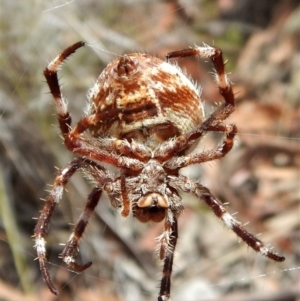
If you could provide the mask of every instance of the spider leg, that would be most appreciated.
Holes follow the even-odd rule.
[[[120,179],[121,187],[121,194],[122,198],[123,208],[121,212],[121,214],[123,217],[127,217],[129,215],[131,207],[131,202],[128,196],[126,188],[126,182],[125,175],[123,172],[121,175],[121,181]]]
[[[212,195],[208,189],[197,182],[192,181],[186,177],[182,176],[177,178],[173,176],[168,184],[176,189],[180,189],[193,194],[204,201],[212,210],[216,216],[222,220],[226,226],[234,232],[246,243],[254,250],[261,253],[262,255],[271,259],[278,262],[281,262],[285,260],[285,258],[274,253],[270,249],[266,247],[264,243],[252,234],[248,232],[242,227],[240,222],[233,218],[223,205]]]
[[[58,204],[62,196],[64,186],[65,186],[76,171],[87,166],[94,169],[97,176],[97,182],[99,186],[103,186],[106,183],[111,180],[105,169],[101,166],[94,162],[84,158],[77,158],[69,163],[63,170],[61,170],[55,179],[53,187],[49,195],[38,219],[34,232],[35,246],[42,276],[50,290],[53,294],[57,295],[58,293],[53,284],[46,265],[46,243],[44,237],[48,233],[50,221],[52,215],[56,205]],[[78,223],[73,234],[74,234],[74,238],[79,237],[79,234],[83,232],[86,225],[83,223],[88,220],[89,214],[93,211],[92,207],[97,205],[97,201],[96,201],[98,194],[100,198],[101,193],[100,188],[95,188],[89,196],[85,211],[82,213],[81,217],[82,221]],[[64,262],[68,261],[74,254],[69,252],[72,250],[71,245],[74,240],[71,236],[69,243],[65,248],[69,253],[70,257],[64,256]],[[76,264],[74,263],[73,266],[69,264],[74,270],[79,271],[79,266],[76,270]],[[68,263],[73,263],[70,259]]]
[[[216,149],[205,151],[199,153],[193,154],[186,156],[178,156],[171,159],[164,166],[171,169],[176,169],[185,167],[193,164],[197,164],[222,158],[232,149],[234,142],[234,138],[237,132],[237,127],[234,125],[227,125],[222,123],[215,126],[210,127],[211,131],[215,131],[222,132],[226,134],[223,144]]]
[[[68,57],[72,54],[78,49],[86,45],[84,42],[78,42],[67,48],[53,60],[52,60],[44,70],[44,74],[54,100],[58,116],[59,125],[64,138],[70,130],[71,118],[70,114],[67,110],[67,103],[65,99],[62,95],[57,75],[57,72],[59,68]]]
[[[46,266],[46,243],[44,237],[48,232],[49,228],[50,220],[53,213],[55,207],[59,202],[62,196],[64,187],[72,176],[82,165],[84,160],[80,158],[74,160],[67,165],[67,167],[60,171],[60,172],[55,179],[54,184],[49,196],[46,198],[46,202],[42,210],[34,231],[35,246],[39,262],[42,275],[47,285],[52,293],[56,294],[58,293],[53,284],[50,277],[48,270]]]
[[[83,211],[81,214],[73,232],[63,251],[60,256],[67,265],[72,270],[76,272],[81,272],[91,266],[92,262],[89,262],[83,265],[80,265],[75,262],[75,258],[78,252],[78,244],[80,240],[87,225],[89,219],[94,210],[98,203],[102,193],[102,191],[99,187],[95,187],[88,197],[87,202]]]
[[[89,141],[85,139],[80,137],[77,139],[73,140],[67,135],[65,139],[65,144],[67,145],[68,149],[77,154],[83,157],[89,158],[90,161],[104,162],[115,166],[120,168],[133,170],[138,171],[142,170],[145,164],[138,159],[133,158],[129,158],[125,156],[120,156],[119,151],[117,143],[114,148],[108,150],[96,147],[93,143],[93,140]]]
[[[164,259],[163,276],[161,280],[159,296],[158,297],[158,301],[169,301],[170,296],[171,282],[172,269],[173,265],[174,253],[177,241],[178,235],[178,231],[177,218],[174,216],[172,216],[172,219],[167,218],[165,222],[165,229],[163,234],[158,238],[160,243],[158,248],[159,252],[160,259]]]
[[[225,66],[221,49],[213,47],[207,45],[201,46],[203,47],[196,46],[193,48],[186,49],[178,51],[167,53],[166,58],[167,62],[171,58],[178,58],[196,56],[206,59],[207,58],[211,59],[216,71],[216,80],[219,85],[220,94],[224,97],[225,103],[228,105],[234,106],[235,100],[231,85],[229,81],[225,72]],[[231,113],[229,108],[229,112],[227,114]],[[226,115],[225,111],[223,115]]]

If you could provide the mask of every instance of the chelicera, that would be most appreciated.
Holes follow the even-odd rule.
[[[45,76],[56,107],[60,129],[66,147],[78,156],[58,173],[51,191],[42,210],[34,231],[35,246],[43,278],[52,293],[57,294],[47,269],[46,262],[45,236],[48,232],[50,220],[54,209],[61,199],[64,187],[76,171],[81,170],[90,181],[94,187],[87,198],[86,205],[70,237],[61,254],[61,258],[70,269],[80,273],[90,266],[90,262],[80,265],[75,260],[79,243],[90,217],[104,192],[109,196],[112,206],[120,211],[121,215],[125,217],[131,213],[141,222],[164,222],[164,230],[158,240],[158,255],[164,263],[158,301],[170,300],[171,277],[174,253],[178,235],[177,221],[183,210],[183,203],[178,191],[191,193],[207,204],[218,218],[222,220],[227,227],[233,231],[254,250],[275,261],[282,262],[285,258],[274,253],[261,241],[244,229],[239,222],[230,215],[220,201],[213,196],[208,189],[200,183],[180,174],[182,168],[190,165],[203,163],[221,158],[232,149],[237,129],[235,125],[223,122],[235,110],[235,99],[231,84],[224,70],[224,63],[221,50],[210,46],[195,47],[173,52],[166,55],[166,61],[144,53],[135,53],[123,55],[112,61],[102,72],[89,93],[86,113],[74,127],[72,124],[66,101],[62,95],[57,76],[58,69],[67,58],[77,50],[86,44],[80,41],[66,49],[47,65],[44,71]],[[208,117],[204,116],[200,90],[180,69],[176,64],[170,63],[170,59],[191,56],[212,60],[215,70],[215,75],[224,103]],[[220,132],[224,134],[224,140],[216,149],[195,153],[190,149],[209,132]],[[114,175],[100,163],[110,164],[119,168],[119,173]]]

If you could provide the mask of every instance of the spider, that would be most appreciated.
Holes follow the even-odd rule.
[[[34,232],[35,246],[42,275],[51,292],[59,294],[53,284],[46,266],[46,257],[45,238],[54,209],[61,199],[64,187],[76,171],[81,170],[94,187],[88,196],[85,207],[71,235],[60,256],[68,268],[76,272],[81,272],[91,266],[91,262],[81,265],[77,263],[75,259],[78,252],[78,245],[90,217],[98,203],[103,191],[107,193],[113,207],[119,210],[121,215],[125,217],[131,212],[140,222],[164,222],[164,230],[158,239],[158,256],[164,263],[158,301],[170,301],[171,278],[174,252],[178,236],[177,221],[183,210],[183,203],[178,191],[191,193],[207,204],[218,218],[222,220],[227,227],[233,231],[254,250],[275,261],[282,262],[285,258],[274,253],[261,241],[244,229],[239,222],[230,215],[220,201],[211,194],[209,190],[200,183],[180,174],[180,170],[187,166],[215,160],[225,156],[232,149],[237,128],[234,124],[225,124],[224,120],[235,110],[235,99],[231,84],[226,74],[221,49],[204,45],[168,53],[165,61],[145,53],[132,53],[121,56],[111,62],[103,71],[89,92],[86,113],[73,128],[67,107],[67,103],[62,95],[57,75],[58,69],[68,57],[81,47],[85,46],[85,42],[79,42],[65,49],[43,70],[56,107],[59,125],[66,147],[79,156],[59,172],[39,217]],[[183,73],[177,65],[169,62],[172,58],[195,57],[212,60],[215,70],[215,78],[225,102],[209,117],[205,117],[202,105],[200,89]],[[190,150],[209,132],[220,132],[224,134],[224,140],[216,149],[195,153]],[[100,163],[107,163],[119,168],[119,175],[113,175]]]

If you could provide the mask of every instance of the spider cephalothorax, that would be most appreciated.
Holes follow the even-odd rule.
[[[224,64],[221,50],[206,45],[169,53],[164,61],[150,55],[141,53],[134,53],[121,56],[107,66],[91,89],[88,97],[89,103],[85,116],[73,128],[66,102],[62,96],[57,76],[57,70],[66,59],[79,48],[86,44],[78,42],[65,50],[48,65],[44,73],[56,106],[60,128],[67,148],[79,156],[58,173],[34,231],[35,244],[42,274],[51,292],[58,294],[51,280],[46,265],[46,253],[44,237],[48,231],[51,216],[55,206],[62,197],[63,188],[77,170],[81,170],[95,187],[88,197],[85,208],[81,214],[73,232],[61,255],[62,259],[70,269],[80,272],[89,267],[91,263],[80,265],[76,263],[75,258],[78,251],[78,245],[89,219],[97,204],[103,191],[107,193],[113,207],[118,208],[122,216],[127,216],[131,212],[140,222],[157,222],[164,221],[164,232],[160,235],[158,249],[160,259],[165,260],[158,301],[170,300],[171,277],[174,252],[178,235],[177,220],[183,209],[182,200],[178,192],[183,191],[193,194],[204,201],[222,221],[254,250],[276,261],[283,261],[284,257],[277,255],[271,251],[258,239],[247,231],[229,214],[225,208],[210,192],[207,188],[179,173],[180,168],[221,158],[231,150],[237,130],[236,125],[228,125],[223,122],[235,109],[233,90],[224,70]],[[205,119],[200,96],[200,90],[176,65],[168,63],[171,58],[177,58],[195,56],[212,59],[216,72],[216,79],[219,86],[219,90],[225,101],[211,116]],[[208,132],[223,132],[225,136],[222,144],[217,149],[194,153],[188,151]],[[120,169],[119,175],[112,175],[100,163],[108,163]]]

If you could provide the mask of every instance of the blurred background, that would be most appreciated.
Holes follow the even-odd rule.
[[[235,147],[224,159],[184,170],[186,175],[200,179],[222,202],[229,202],[228,210],[244,223],[249,222],[247,229],[254,234],[262,233],[259,237],[287,259],[282,263],[274,263],[251,250],[232,233],[198,200],[183,194],[185,210],[180,219],[178,245],[176,250],[171,292],[173,301],[227,300],[247,301],[258,300],[299,301],[300,273],[300,237],[299,210],[300,190],[300,8],[298,0],[214,0],[146,1],[126,0],[46,1],[38,0],[16,1],[3,0],[1,4],[0,29],[1,48],[0,57],[0,300],[10,301],[29,300],[66,300],[115,301],[156,300],[161,276],[162,263],[155,256],[155,238],[162,233],[163,224],[140,224],[131,217],[124,219],[112,207],[105,196],[101,200],[81,242],[78,260],[82,262],[93,261],[93,266],[80,275],[67,271],[58,256],[69,236],[91,188],[80,175],[74,176],[68,185],[64,196],[52,219],[47,244],[50,275],[59,291],[58,297],[51,295],[42,279],[33,247],[32,233],[43,202],[39,198],[45,198],[57,172],[55,167],[62,168],[74,157],[64,147],[59,133],[52,99],[42,74],[43,69],[59,52],[80,39],[92,46],[81,49],[65,63],[58,74],[75,123],[83,114],[87,92],[105,66],[113,59],[126,52],[145,51],[163,58],[167,52],[205,43],[220,47],[227,62],[226,69],[233,83],[237,98],[237,109],[228,122],[235,122],[239,129]],[[203,97],[206,114],[210,114],[223,101],[211,76],[212,68],[210,63],[191,58],[179,60],[179,64],[203,87]],[[197,148],[201,150],[216,147],[223,137],[219,135],[209,135]]]

